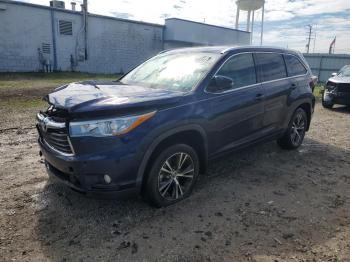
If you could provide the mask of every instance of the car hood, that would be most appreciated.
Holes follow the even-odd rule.
[[[165,106],[167,104],[175,103],[186,93],[166,90],[156,89],[138,86],[129,85],[125,85],[119,82],[113,81],[83,81],[69,84],[58,88],[53,92],[46,96],[45,99],[56,108],[64,109],[71,113],[75,113],[98,112],[103,111],[142,108]]]
[[[345,77],[335,76],[331,78],[328,80],[335,83],[350,83],[350,77]]]

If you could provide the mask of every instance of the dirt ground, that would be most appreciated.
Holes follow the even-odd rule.
[[[38,154],[37,135],[34,127],[34,114],[44,104],[23,102],[11,107],[14,100],[0,93],[0,115],[0,261],[335,261],[350,261],[350,109],[339,107],[327,111],[317,104],[311,128],[301,148],[295,151],[284,151],[273,142],[256,146],[224,157],[210,164],[209,172],[201,177],[192,196],[181,203],[162,209],[151,208],[138,198],[120,201],[95,200],[84,197],[55,181],[49,181],[43,163]]]

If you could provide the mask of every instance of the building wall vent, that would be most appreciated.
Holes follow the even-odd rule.
[[[0,3],[0,11],[2,11],[3,9],[3,11],[7,9],[7,5],[3,3]]]
[[[64,1],[52,0],[54,1],[50,1],[50,5],[51,7],[65,9],[65,3]]]
[[[50,54],[51,52],[51,45],[48,43],[42,43],[42,53],[46,54]]]
[[[72,22],[70,21],[63,20],[59,20],[59,31],[61,35],[73,35],[73,33]]]

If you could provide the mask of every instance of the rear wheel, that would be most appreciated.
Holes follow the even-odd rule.
[[[195,150],[190,146],[183,144],[176,144],[160,152],[154,161],[148,175],[148,179],[144,189],[144,195],[150,204],[158,207],[167,206],[179,201],[189,196],[191,193],[199,174],[199,159]]]
[[[277,143],[284,149],[295,149],[299,147],[302,143],[306,132],[307,124],[307,116],[305,110],[301,108],[298,108],[294,113],[289,124],[289,126],[286,132],[283,137],[277,140]]]

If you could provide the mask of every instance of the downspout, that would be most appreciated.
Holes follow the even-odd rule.
[[[87,31],[88,23],[87,21],[88,11],[87,7],[88,8],[87,0],[85,0],[83,1],[84,9],[84,40],[85,56],[85,60],[89,59],[88,58],[88,53],[87,48],[88,50],[87,35]]]
[[[82,17],[82,25],[78,33],[77,33],[75,49],[75,54],[76,66],[78,63],[78,61],[80,61],[79,51],[80,45],[80,36],[83,34],[84,30],[84,25],[85,27],[84,20],[84,7],[85,6],[81,5],[82,11],[81,9]]]
[[[75,49],[75,65],[78,65],[78,62],[83,60],[87,60],[88,56],[87,47],[88,49],[87,38],[87,1],[85,0],[84,1],[83,5],[82,3],[81,5],[82,25],[78,33],[77,33]],[[84,45],[84,53],[82,54],[81,55],[80,51]],[[83,41],[85,43],[80,43]]]
[[[54,8],[51,7],[50,14],[51,12],[51,24],[52,34],[53,52],[53,71],[57,71],[57,58],[56,41],[56,36],[55,21],[54,12]]]
[[[162,51],[163,51],[165,47],[164,38],[166,27],[165,23],[163,27],[162,26],[161,41],[161,47]]]

